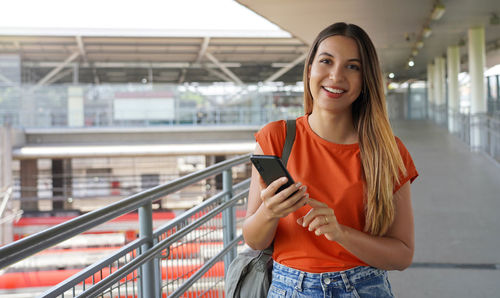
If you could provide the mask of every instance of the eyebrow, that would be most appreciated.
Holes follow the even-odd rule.
[[[335,57],[331,54],[327,52],[323,52],[319,54],[318,55],[318,56],[322,56],[323,55],[328,56],[333,58]],[[348,61],[355,61],[361,63],[361,60],[357,58],[350,58],[352,59],[348,59]]]

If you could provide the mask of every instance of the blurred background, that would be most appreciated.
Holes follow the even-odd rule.
[[[499,1],[435,0],[416,1],[260,0],[106,1],[19,0],[4,2],[0,22],[0,244],[5,245],[136,194],[252,151],[255,145],[253,134],[270,121],[295,118],[302,115],[303,69],[309,45],[320,30],[332,23],[342,21],[359,25],[366,30],[377,48],[383,73],[389,115],[395,132],[407,146],[421,175],[413,186],[417,245],[414,265],[404,272],[390,272],[394,290],[398,297],[497,297],[500,290],[499,221],[497,213],[500,203],[500,7]],[[0,270],[0,297],[34,297],[115,250],[138,239],[137,213],[127,215],[65,242],[45,252]],[[154,227],[167,223],[224,189],[221,175],[201,180],[175,193],[163,196],[152,203]],[[234,183],[246,180],[250,172],[250,164],[241,164],[232,171]],[[51,276],[42,282],[41,275]]]

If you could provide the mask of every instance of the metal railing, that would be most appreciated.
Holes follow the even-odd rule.
[[[302,115],[302,87],[298,85],[281,86],[275,83],[259,85],[226,86],[200,83],[197,87],[171,84],[123,84],[81,85],[67,84],[49,85],[33,89],[31,85],[0,87],[0,125],[9,124],[14,127],[28,128],[75,127],[126,127],[172,125],[259,125],[275,120],[283,119],[288,115],[292,117]]]
[[[500,163],[500,117],[484,114],[471,115],[469,112],[465,113],[461,113],[457,111],[450,111],[451,133],[456,136],[469,146],[471,150],[483,152],[495,160]]]
[[[43,293],[41,297],[111,297],[115,296],[152,297],[179,297],[190,291],[195,297],[207,293],[222,297],[224,289],[224,271],[236,254],[238,244],[242,246],[242,236],[237,236],[237,230],[243,217],[249,185],[249,179],[234,185],[232,179],[232,167],[248,163],[250,155],[244,155],[217,164],[129,197],[105,207],[88,213],[0,248],[0,269],[8,266],[119,216],[137,210],[139,214],[139,237],[104,259],[84,269],[80,272]],[[157,229],[153,231],[152,214],[152,202],[206,178],[221,173],[223,177],[223,190]]]

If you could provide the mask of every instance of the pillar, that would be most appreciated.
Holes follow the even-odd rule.
[[[67,122],[69,127],[84,127],[84,103],[83,88],[76,86],[69,86],[68,89]]]
[[[3,202],[3,191],[7,191],[8,187],[12,186],[12,150],[11,127],[0,127],[0,200],[0,206]],[[0,222],[0,246],[13,242],[13,229],[11,220],[6,222]],[[4,207],[3,214],[0,214],[0,220],[13,216],[12,207],[12,200],[9,200]]]
[[[434,95],[436,111],[435,120],[438,124],[443,124],[445,119],[443,114],[445,105],[445,65],[444,58],[440,57],[435,57],[434,62]]]
[[[434,113],[433,115],[434,109],[434,66],[432,63],[428,63],[427,66],[427,103],[428,101],[427,110],[428,108],[427,113],[430,119],[434,119]]]
[[[458,46],[449,46],[447,49],[447,61],[448,83],[448,128],[451,133],[455,133],[458,132],[459,125],[458,120],[458,114],[460,111],[460,101],[458,75],[460,71],[460,54]]]
[[[476,27],[468,30],[468,56],[470,81],[471,101],[470,109],[471,123],[471,134],[470,143],[472,151],[477,151],[482,147],[480,122],[486,113],[487,105],[485,94],[485,88],[484,71],[486,63],[485,42],[485,34],[484,27]]]
[[[52,162],[51,173],[52,171],[52,193],[53,197],[52,206],[53,210],[65,210],[72,209],[72,172],[71,159],[53,159]]]
[[[39,211],[38,202],[38,196],[37,192],[38,188],[37,186],[38,170],[37,159],[25,159],[20,161],[20,175],[21,197],[21,209],[27,211]]]
[[[0,189],[7,187],[12,186],[12,148],[11,131],[11,127],[0,127]]]

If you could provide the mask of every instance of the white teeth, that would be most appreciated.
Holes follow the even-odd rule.
[[[325,87],[323,88],[330,92],[335,93],[342,93],[346,92],[344,90],[327,87]]]

